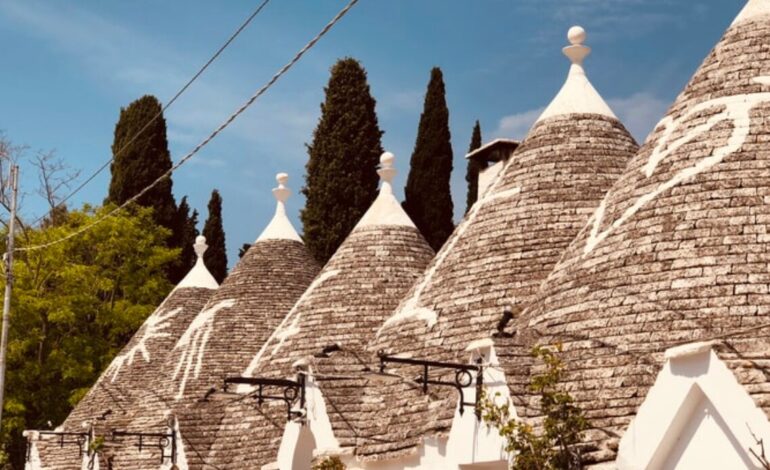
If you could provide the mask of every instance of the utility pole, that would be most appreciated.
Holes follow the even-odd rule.
[[[5,294],[4,299],[2,319],[2,331],[0,335],[0,426],[2,423],[2,415],[4,402],[5,382],[5,376],[7,364],[7,348],[13,278],[13,265],[14,243],[18,186],[18,177],[19,169],[18,165],[12,165],[10,171],[11,190],[12,189],[10,218],[8,235],[7,250],[4,256],[6,276]]]

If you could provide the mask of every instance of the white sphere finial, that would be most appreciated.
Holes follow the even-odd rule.
[[[194,246],[194,250],[199,259],[201,258],[207,249],[208,247],[205,236],[199,235],[196,239]]]
[[[395,160],[394,154],[390,152],[384,152],[380,158],[380,169],[377,170],[378,175],[380,176],[383,182],[390,184],[392,181],[396,173],[396,169],[392,166]]]
[[[282,204],[286,202],[291,193],[290,189],[288,189],[285,185],[288,181],[289,177],[287,173],[281,172],[276,175],[276,180],[278,183],[278,187],[272,190],[274,196],[279,203]]]
[[[570,44],[575,45],[581,45],[586,41],[587,34],[584,28],[576,25],[571,27],[568,32],[567,36]]]

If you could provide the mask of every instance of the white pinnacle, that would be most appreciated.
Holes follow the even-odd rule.
[[[285,204],[292,191],[285,186],[288,181],[288,174],[284,173],[278,173],[275,178],[278,183],[278,187],[272,190],[274,196],[277,202],[275,215],[269,224],[258,238],[257,241],[273,239],[292,240],[302,242],[302,240],[292,225],[286,214]]]
[[[380,167],[377,172],[381,179],[382,183],[378,196],[356,226],[356,229],[360,227],[379,225],[397,225],[415,227],[413,223],[393,194],[392,181],[398,171],[393,166],[396,157],[391,152],[384,152],[380,158]]]
[[[591,53],[591,49],[583,44],[587,36],[586,32],[581,26],[574,26],[568,30],[568,39],[571,45],[563,48],[563,52],[570,60],[572,64],[567,79],[562,88],[554,99],[538,119],[537,122],[555,116],[571,114],[598,114],[610,117],[616,118],[613,112],[591,84],[586,75],[583,66],[584,59]]]
[[[741,22],[762,16],[770,15],[770,0],[749,0],[731,25],[731,27]]]
[[[193,247],[197,257],[196,262],[194,266],[176,287],[176,289],[185,288],[202,288],[215,289],[220,286],[206,267],[203,260],[203,256],[208,247],[205,236],[198,236]]]

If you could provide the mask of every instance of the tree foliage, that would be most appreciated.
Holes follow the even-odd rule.
[[[251,247],[253,245],[250,243],[244,243],[239,249],[239,258],[242,258]]]
[[[323,458],[312,466],[312,470],[343,470],[347,469],[339,457],[334,456],[332,457],[325,457]]]
[[[119,205],[137,194],[172,167],[172,163],[168,147],[165,118],[161,115],[154,119],[162,110],[161,104],[154,96],[146,95],[121,109],[119,119],[115,127],[112,149],[114,160],[111,166],[111,178],[107,201]],[[166,178],[138,199],[137,203],[142,206],[154,208],[153,216],[156,223],[173,231],[176,229],[177,208],[172,192],[172,182],[170,178]],[[147,127],[138,137],[134,138],[146,125]]]
[[[468,159],[466,176],[467,186],[468,187],[466,201],[466,213],[469,211],[478,198],[478,179],[480,171],[484,169],[485,165],[475,159]],[[468,151],[469,154],[482,146],[482,139],[480,125],[479,121],[477,120],[474,127],[471,140]]]
[[[425,97],[423,112],[420,119],[417,137],[410,164],[410,169],[405,190],[405,200],[402,206],[434,250],[438,251],[454,229],[453,218],[453,205],[451,197],[450,180],[453,164],[453,155],[449,125],[449,111],[446,104],[443,75],[439,67],[434,67],[431,72],[431,76]]]
[[[378,177],[376,171],[379,157],[383,152],[381,141],[382,132],[379,127],[375,109],[376,102],[371,96],[366,74],[359,62],[350,57],[338,61],[332,68],[324,102],[321,106],[321,116],[314,132],[312,144],[308,145],[309,160],[306,166],[305,187],[301,190],[306,197],[306,204],[301,213],[306,246],[319,262],[325,263],[338,248],[374,200],[377,193]]]
[[[202,234],[206,237],[206,241],[209,246],[204,255],[204,262],[214,278],[221,284],[227,275],[227,256],[226,251],[225,236],[222,219],[222,199],[218,190],[213,189],[208,205],[208,217],[205,222]]]
[[[510,409],[509,403],[497,404],[493,398],[481,397],[482,419],[488,424],[498,429],[499,434],[507,441],[506,450],[512,458],[511,470],[572,470],[582,468],[580,452],[577,446],[582,440],[583,432],[589,427],[581,409],[576,406],[572,397],[566,392],[560,390],[559,385],[564,373],[564,365],[557,354],[562,349],[558,344],[555,352],[548,348],[540,347],[534,348],[532,353],[534,357],[541,360],[545,366],[544,373],[531,377],[530,390],[539,396],[540,414],[543,418],[542,429],[537,431],[529,424],[514,418]]]
[[[17,468],[23,467],[24,449],[23,429],[46,429],[59,424],[95,381],[100,373],[125,344],[146,318],[166,296],[172,287],[165,277],[165,269],[177,256],[178,252],[165,246],[170,231],[155,224],[150,209],[139,208],[131,214],[122,213],[106,219],[81,235],[42,250],[17,253],[14,265],[15,280],[8,353],[8,370],[2,434],[3,449]],[[26,230],[17,237],[17,246],[23,247],[58,239],[89,223],[111,208],[86,209],[64,213],[57,224]]]

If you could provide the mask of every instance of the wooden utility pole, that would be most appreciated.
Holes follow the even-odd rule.
[[[0,334],[0,425],[2,422],[2,415],[4,402],[5,382],[5,376],[7,364],[7,348],[11,301],[13,278],[13,265],[14,243],[18,186],[18,177],[19,169],[18,165],[12,165],[10,171],[11,190],[12,188],[10,219],[9,224],[8,235],[7,250],[4,256],[6,277],[5,294],[4,299],[2,321],[2,330]]]

